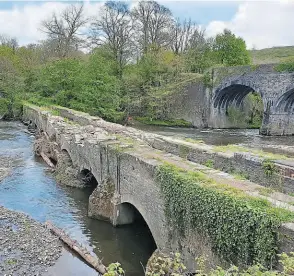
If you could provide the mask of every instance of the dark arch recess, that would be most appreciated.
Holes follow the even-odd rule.
[[[290,113],[288,114],[293,114],[294,112],[294,88],[288,91],[280,97],[277,103],[276,107],[276,111]]]
[[[129,239],[128,243],[130,244],[130,248],[136,248],[137,258],[140,258],[140,272],[146,266],[149,259],[157,248],[156,242],[148,223],[144,218],[142,213],[131,203],[127,202],[119,204],[119,219],[123,223],[117,225],[119,232],[123,235],[129,233],[125,237]],[[130,251],[126,250],[124,255],[126,259],[132,259],[132,255],[128,256]],[[137,275],[137,273],[131,271],[127,271],[127,275]],[[129,238],[129,235],[131,235],[131,241]]]
[[[119,209],[120,216],[118,219],[118,225],[130,224],[134,224],[136,234],[134,234],[140,236],[142,232],[146,238],[143,246],[148,249],[149,253],[150,251],[150,256],[157,248],[157,246],[154,238],[150,228],[147,222],[139,211],[133,204],[126,202],[120,204]]]
[[[91,190],[93,190],[98,186],[98,182],[95,177],[90,170],[86,169],[83,169],[80,173],[80,177],[83,182],[84,182],[87,187],[91,188]]]
[[[233,84],[217,92],[216,93],[214,100],[214,108],[223,109],[227,109],[231,104],[235,104],[236,108],[240,106],[244,98],[251,92],[255,92],[255,90],[248,86],[244,85],[237,84]]]

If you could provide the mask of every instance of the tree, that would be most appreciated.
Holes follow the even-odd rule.
[[[156,47],[160,47],[169,45],[170,41],[170,36],[169,32],[172,21],[172,14],[170,10],[166,7],[157,3],[156,1],[140,1],[137,6],[133,8],[132,13],[135,28],[138,35],[137,41],[139,45],[140,50],[144,53],[146,53],[151,45]]]
[[[191,41],[193,35],[196,31],[198,29],[196,24],[191,21],[191,19],[182,21],[181,22],[179,18],[176,18],[171,27],[171,39],[170,46],[172,50],[175,54],[179,54],[185,52],[188,48]]]
[[[213,52],[214,38],[206,38],[205,34],[205,30],[198,27],[196,27],[193,32],[189,40],[188,47],[184,54],[185,61],[188,71],[196,73],[203,73],[205,69],[211,67],[214,63],[214,56]]]
[[[84,27],[88,21],[84,16],[83,11],[83,5],[71,5],[64,10],[58,15],[54,12],[50,18],[42,22],[42,31],[48,35],[48,38],[54,46],[55,50],[59,57],[63,58],[68,56],[71,51],[78,50],[84,41],[81,37],[80,31],[82,27]]]
[[[216,36],[215,40],[214,49],[216,54],[216,58],[218,62],[218,63],[230,66],[241,65],[245,65],[250,63],[250,58],[249,53],[246,48],[246,44],[244,40],[240,37],[236,37],[230,30],[225,29],[223,33]]]
[[[2,34],[2,36],[0,33],[0,45],[2,46],[6,46],[13,49],[15,51],[18,46],[18,43],[16,38],[12,38],[8,36]]]
[[[122,77],[123,68],[124,68],[130,56],[131,48],[131,37],[133,28],[132,27],[132,22],[130,17],[130,13],[128,9],[128,5],[126,3],[119,1],[109,1],[105,3],[102,9],[99,17],[92,24],[92,34],[91,38],[92,42],[96,45],[108,45],[117,63],[117,73],[120,78]]]
[[[1,104],[3,110],[3,102],[5,107],[4,116],[10,119],[14,117],[14,110],[15,104],[19,95],[23,90],[23,79],[19,71],[17,66],[19,62],[18,58],[15,54],[13,49],[9,47],[5,46],[0,46],[0,92]]]

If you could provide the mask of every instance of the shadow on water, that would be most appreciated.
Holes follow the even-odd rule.
[[[73,239],[75,239],[102,258],[105,264],[117,261],[121,263],[126,272],[126,275],[133,276],[137,276],[144,275],[142,265],[144,266],[148,259],[155,249],[154,241],[150,232],[146,224],[142,219],[137,221],[133,224],[114,228],[110,223],[96,220],[87,217],[88,203],[88,199],[94,187],[83,190],[58,185],[51,174],[47,172],[46,167],[39,159],[34,157],[32,146],[34,138],[23,131],[24,129],[22,125],[17,123],[6,123],[0,121],[0,156],[9,156],[12,161],[13,170],[11,175],[5,179],[0,184],[0,205],[15,210],[25,212],[35,219],[43,223],[47,220],[49,220],[59,227],[63,228]],[[54,267],[49,271],[51,275],[61,275],[65,276],[74,275],[97,275],[97,272],[90,268],[66,250],[64,250],[63,254]]]

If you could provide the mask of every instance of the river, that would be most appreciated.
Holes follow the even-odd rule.
[[[87,217],[87,213],[88,199],[91,191],[67,187],[57,184],[51,173],[49,173],[46,166],[42,161],[34,157],[33,150],[33,145],[34,137],[24,132],[25,128],[22,124],[15,122],[6,122],[0,121],[0,158],[8,157],[11,159],[12,173],[0,183],[0,205],[13,210],[25,212],[35,219],[43,223],[47,220],[49,220],[59,227],[63,228],[72,238],[77,240],[88,248],[102,258],[105,264],[117,261],[121,263],[128,276],[137,276],[144,275],[143,267],[154,250],[155,246],[152,236],[147,226],[142,222],[138,222],[134,224],[115,228],[111,224],[107,222],[91,219]],[[97,275],[95,271],[86,265],[79,259],[64,249],[63,254],[54,267],[49,271],[51,275],[73,276],[78,275],[88,276]]]
[[[156,126],[140,125],[136,125],[136,128],[149,132],[154,133],[161,135],[179,138],[182,139],[188,138],[197,140],[201,140],[207,144],[215,145],[219,145],[240,144],[257,148],[259,148],[263,145],[277,145],[294,146],[294,136],[281,136],[277,137],[271,136],[265,136],[259,135],[259,129],[206,129],[186,128],[168,127]]]

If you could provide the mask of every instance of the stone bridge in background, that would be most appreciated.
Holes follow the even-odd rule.
[[[275,174],[269,179],[265,173],[262,158],[252,157],[240,154],[229,155],[215,152],[211,146],[183,141],[148,133],[116,124],[107,122],[97,117],[63,108],[55,107],[53,114],[61,116],[53,116],[50,111],[33,106],[25,105],[23,112],[23,120],[36,127],[40,136],[35,145],[35,150],[43,152],[56,163],[56,176],[59,183],[72,186],[83,188],[86,183],[84,179],[90,176],[96,180],[88,182],[93,186],[93,191],[89,198],[88,215],[93,218],[109,220],[114,226],[134,223],[139,212],[148,226],[158,249],[167,252],[181,252],[185,263],[191,270],[195,265],[195,257],[206,256],[211,267],[223,264],[222,256],[216,253],[210,239],[206,234],[188,226],[180,231],[176,227],[166,216],[165,201],[156,173],[160,167],[166,164],[170,164],[185,172],[199,172],[204,175],[209,183],[219,183],[223,185],[231,185],[236,189],[247,186],[249,196],[259,196],[259,191],[262,187],[249,181],[237,180],[224,171],[233,171],[237,173],[247,174],[250,180],[263,185],[278,185],[279,190],[290,193],[294,193],[294,167],[280,162],[275,163],[278,182]],[[280,252],[289,252],[294,250],[294,223],[283,223],[278,230],[282,234],[278,246]],[[288,200],[290,204],[280,201],[281,195],[279,192],[276,198],[269,198],[269,202],[275,206],[283,206],[294,212],[292,204],[292,197]],[[215,168],[205,166],[208,162]]]
[[[227,115],[227,110],[229,106],[239,107],[247,94],[254,91],[260,94],[263,101],[264,111],[263,120],[260,133],[266,135],[294,135],[294,73],[280,73],[275,70],[275,65],[257,65],[255,66],[244,66],[217,68],[212,70],[212,78],[213,82],[212,95],[210,95],[210,109],[208,123],[209,126],[215,128],[227,128],[232,127],[232,123],[228,119]]]

